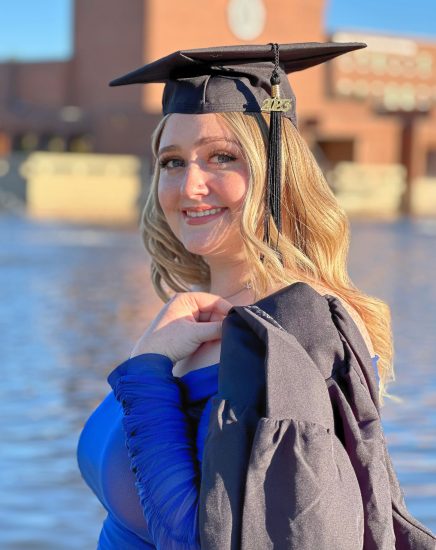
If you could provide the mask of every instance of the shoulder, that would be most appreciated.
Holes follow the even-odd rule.
[[[325,295],[327,294],[333,296],[338,299],[341,304],[350,316],[359,330],[372,358],[375,354],[374,349],[369,333],[363,320],[355,309],[347,302],[345,300],[329,289],[326,288],[321,285],[310,283],[310,286],[317,292],[321,295]]]

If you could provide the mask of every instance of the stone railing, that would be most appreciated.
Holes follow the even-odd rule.
[[[27,212],[30,217],[41,219],[60,219],[69,221],[116,224],[130,224],[136,222],[138,214],[138,199],[141,194],[141,160],[135,156],[118,155],[76,154],[36,152],[28,156],[21,167],[21,173],[27,184]]]
[[[436,217],[436,177],[431,178],[429,177],[421,177],[423,178],[418,178],[413,181],[411,197],[411,213],[416,216],[429,217]]]
[[[75,222],[111,224],[136,224],[149,187],[144,184],[148,170],[143,160],[134,156],[36,152],[27,156],[17,155],[7,158],[0,158],[0,208],[39,219],[57,219]],[[328,179],[340,203],[351,216],[391,218],[399,214],[405,186],[406,172],[402,165],[361,164],[341,161],[328,175]],[[436,178],[419,178],[413,182],[411,190],[411,212],[417,216],[436,216]]]
[[[328,175],[328,179],[340,203],[350,215],[379,217],[388,218],[397,216],[400,210],[402,197],[406,187],[406,170],[401,164],[362,164],[350,162],[340,162]]]

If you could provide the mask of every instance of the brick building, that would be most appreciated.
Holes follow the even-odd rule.
[[[195,0],[176,2],[165,0],[75,0],[73,59],[64,62],[0,63],[0,152],[42,150],[149,155],[149,134],[159,118],[161,85],[108,88],[107,81],[146,62],[178,49],[237,43],[254,43],[338,40],[367,42],[369,47],[307,71],[291,75],[291,82],[296,94],[300,130],[309,142],[324,169],[331,170],[340,161],[375,164],[403,164],[407,169],[409,183],[416,178],[436,175],[436,50],[436,44],[393,36],[341,33],[327,37],[324,28],[325,0],[211,0],[205,5]]]

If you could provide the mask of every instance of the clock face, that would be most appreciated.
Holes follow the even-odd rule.
[[[228,23],[233,34],[238,38],[242,40],[252,40],[258,37],[264,29],[266,17],[266,10],[262,0],[229,0],[227,11]]]

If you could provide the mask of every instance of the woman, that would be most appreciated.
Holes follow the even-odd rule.
[[[378,355],[379,393],[382,398],[387,381],[393,378],[390,322],[388,308],[380,301],[364,295],[351,284],[346,269],[348,234],[346,217],[338,205],[306,145],[295,128],[295,98],[282,74],[310,66],[363,45],[311,44],[300,45],[253,46],[179,52],[118,79],[117,84],[165,80],[164,117],[154,133],[153,144],[156,166],[152,185],[141,223],[145,245],[152,258],[152,281],[165,306],[134,347],[130,358],[114,370],[108,379],[113,390],[89,419],[80,438],[78,456],[81,473],[109,512],[99,539],[99,549],[136,548],[187,549],[200,548],[199,515],[205,518],[199,504],[203,452],[218,384],[222,323],[233,306],[245,306],[301,281],[322,295],[336,296],[353,318],[375,363]],[[261,113],[261,107],[270,95],[270,83],[285,90],[288,106],[273,96],[282,112]],[[263,542],[216,544],[218,533],[202,538],[202,548],[266,548]],[[309,548],[303,544],[282,538],[273,548]],[[360,548],[378,548],[363,544],[363,527],[359,525]],[[273,158],[278,150],[283,152],[283,161]]]

